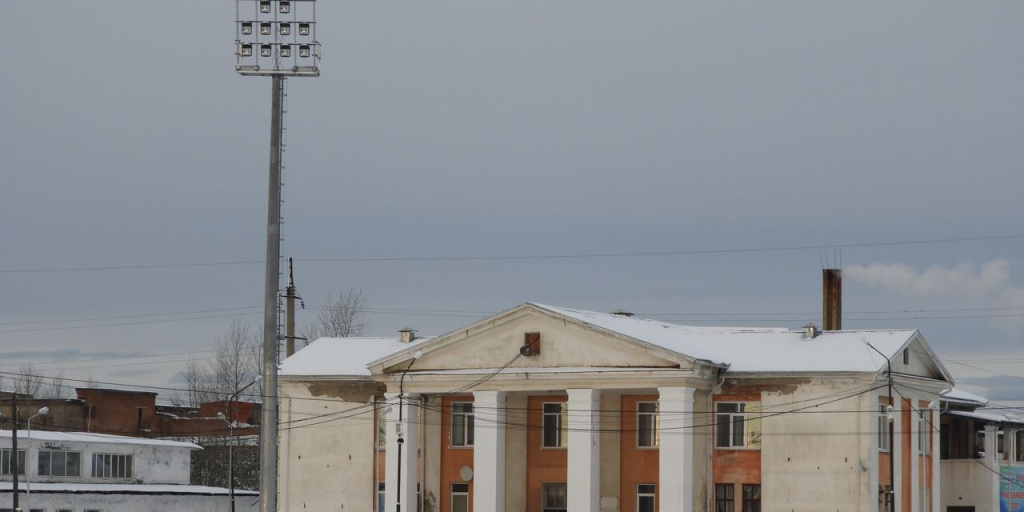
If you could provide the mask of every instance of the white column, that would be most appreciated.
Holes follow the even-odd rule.
[[[661,387],[659,391],[660,443],[659,448],[659,467],[658,510],[662,512],[693,512],[693,459],[694,455],[693,438],[693,405],[694,389],[689,387]],[[623,496],[622,500],[632,498]]]
[[[931,489],[931,502],[932,510],[939,510],[941,503],[941,481],[940,464],[941,454],[940,415],[936,409],[929,408],[930,425],[932,426],[932,447],[931,451],[932,473],[932,479],[930,483]]]
[[[600,512],[600,391],[592,389],[568,389],[568,435],[567,502],[569,512]]]
[[[475,391],[473,410],[474,414],[473,491],[473,509],[483,511],[504,512],[505,504],[506,393],[498,391]]]
[[[386,437],[386,455],[385,502],[386,512],[415,512],[417,508],[418,459],[419,443],[418,427],[419,395],[413,394],[405,394],[400,407],[398,394],[388,392],[385,396],[389,405],[392,409],[389,413]],[[402,439],[401,460],[399,464],[399,439]],[[399,423],[399,415],[402,419]]]
[[[998,443],[998,425],[994,424],[988,424],[984,426],[985,434],[985,438],[984,442],[985,448],[985,464],[998,475],[1002,475],[1000,465],[999,454],[997,453]],[[992,503],[992,512],[998,512],[1000,509],[1000,476],[993,475],[990,479],[991,485],[989,495],[995,498]]]

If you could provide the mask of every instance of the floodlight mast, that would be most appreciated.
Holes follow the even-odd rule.
[[[315,0],[236,0],[236,72],[246,76],[272,76],[271,124],[264,315],[263,363],[264,397],[261,417],[260,474],[261,512],[277,512],[278,429],[277,369],[279,353],[278,299],[280,288],[280,264],[281,176],[283,145],[284,79],[288,76],[319,76],[320,46],[316,38]]]

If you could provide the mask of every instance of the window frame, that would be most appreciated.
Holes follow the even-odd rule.
[[[461,512],[463,509],[466,512],[470,511],[469,483],[465,482],[452,482],[449,487],[450,493],[450,498],[449,502],[450,506],[450,512]],[[456,496],[461,497],[465,496],[465,508],[456,510]],[[463,487],[456,491],[456,486]]]
[[[0,450],[0,475],[7,476],[11,476],[14,474],[11,470],[11,456],[12,448],[4,448]],[[21,476],[25,475],[27,454],[26,449],[19,449],[14,464],[18,471],[18,475]],[[3,470],[6,466],[6,471]]]
[[[876,422],[878,430],[878,437],[876,442],[876,446],[879,452],[886,453],[892,452],[890,444],[891,439],[890,432],[892,427],[888,413],[889,404],[880,403],[878,407],[878,412],[876,415]]]
[[[542,404],[541,449],[566,449],[568,443],[567,412],[567,402],[546,402]],[[559,412],[548,412],[548,406],[555,406],[559,406]],[[553,437],[555,444],[549,444],[549,437]],[[553,424],[549,422],[549,418],[557,418]],[[549,431],[554,434],[549,436]]]
[[[714,412],[714,422],[715,432],[714,441],[716,450],[761,450],[760,401],[724,400],[715,403]],[[723,406],[735,406],[736,411],[722,411]],[[721,444],[724,429],[728,429],[725,433],[728,444]],[[736,429],[737,424],[742,425],[742,431],[737,434]],[[722,419],[727,416],[727,420]]]
[[[650,510],[650,512],[657,512],[657,493],[656,484],[650,483],[637,483],[635,489],[635,498],[636,496],[635,509],[638,512],[645,512],[645,510]],[[650,509],[642,508],[641,501],[646,498],[650,498]],[[641,487],[648,487],[651,489],[641,489]]]
[[[475,413],[472,401],[459,401],[450,403],[450,420],[449,447],[454,448],[472,448],[475,443],[475,436],[474,432],[475,422]],[[456,434],[456,425],[461,424],[461,439],[457,439]],[[457,407],[465,409],[460,411],[456,411]]]
[[[541,508],[542,512],[567,512],[567,483],[543,483],[541,495]],[[557,491],[554,497],[557,503],[553,504],[549,503],[548,499],[553,496],[549,495],[549,490],[553,490]],[[560,507],[556,500],[560,499],[564,500]],[[560,493],[556,490],[562,489]]]
[[[731,483],[715,483],[715,512],[735,512],[735,484]]]
[[[761,512],[761,483],[756,484],[742,484],[742,493],[741,497],[742,501],[742,512]],[[756,498],[752,495],[756,490]]]
[[[657,449],[660,445],[660,408],[657,401],[638,401],[636,404],[636,428],[635,447],[638,449]],[[653,405],[653,411],[647,410],[641,410],[646,406],[650,406]],[[646,417],[646,421],[641,419]],[[642,439],[645,437],[649,439]]]
[[[76,451],[52,450],[38,450],[37,455],[37,476],[46,476],[59,478],[68,477],[81,477],[82,473],[82,467],[81,462],[82,456],[82,452]],[[63,464],[64,470],[63,474],[53,474],[54,464],[54,454],[61,454],[64,459]],[[68,471],[68,458],[72,455],[77,456],[77,473],[71,475]],[[47,472],[40,471],[42,468],[42,462],[44,454],[47,456]]]
[[[92,477],[97,478],[111,480],[123,480],[133,478],[134,472],[133,454],[105,453],[93,453],[92,462]],[[98,474],[98,472],[105,473],[104,469],[110,469],[109,474]],[[120,463],[115,463],[115,461],[120,461]]]

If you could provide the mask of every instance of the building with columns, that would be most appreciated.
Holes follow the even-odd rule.
[[[952,385],[951,377],[916,330],[847,330],[843,331],[692,327],[638,318],[626,312],[601,313],[526,303],[434,339],[368,338],[321,338],[283,363],[281,369],[280,510],[424,512],[570,512],[819,511],[932,511],[938,502],[938,393]]]

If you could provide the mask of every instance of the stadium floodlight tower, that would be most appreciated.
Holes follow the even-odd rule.
[[[277,512],[278,423],[277,368],[279,353],[278,305],[280,260],[281,174],[283,151],[285,77],[319,76],[320,62],[320,46],[316,37],[316,0],[236,0],[236,72],[246,76],[272,76],[272,95],[267,236],[265,304],[263,334],[264,355],[262,372],[265,391],[261,417],[260,474],[261,512]]]

